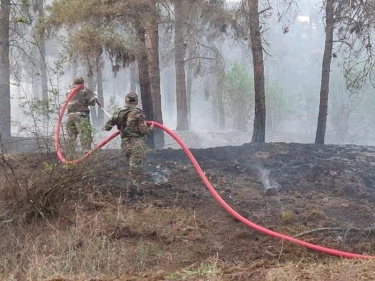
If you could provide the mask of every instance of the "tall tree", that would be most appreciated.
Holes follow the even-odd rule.
[[[339,53],[343,62],[343,68],[348,90],[357,91],[363,87],[365,81],[373,74],[375,63],[375,58],[372,50],[373,42],[372,36],[375,19],[374,13],[375,3],[371,1],[354,0],[350,1],[341,1],[327,0],[324,2],[325,12],[326,34],[325,47],[323,56],[321,84],[319,112],[315,143],[320,144],[324,144],[325,138],[328,109],[329,88],[330,70],[332,57],[338,57]],[[338,50],[333,51],[336,44]]]
[[[159,123],[163,124],[163,119],[161,109],[161,100],[160,77],[159,54],[159,13],[156,0],[150,0],[151,9],[152,9],[154,13],[154,17],[152,17],[147,24],[146,39],[146,44],[148,52],[149,70],[149,75],[151,90],[152,105],[153,107],[152,112],[155,114],[151,120],[157,121]],[[164,147],[164,132],[160,130],[156,130],[152,132],[154,140],[153,145],[159,147]]]
[[[41,96],[43,100],[47,101],[48,99],[48,83],[46,61],[46,35],[45,28],[41,27],[38,31],[37,38],[37,43],[39,50],[39,54],[40,60],[39,58],[40,75],[42,95]],[[43,22],[44,20],[45,15],[44,6],[44,0],[35,0],[34,7],[34,12],[35,10],[38,14],[38,18],[39,16],[38,22]]]
[[[221,26],[225,25],[222,20],[226,20],[226,15],[224,12],[224,1],[220,0],[204,0],[190,1],[184,0],[182,1],[174,0],[174,45],[176,84],[177,130],[188,130],[190,126],[191,112],[191,100],[193,92],[193,78],[201,76],[207,79],[207,74],[213,72],[215,58],[217,55],[217,49],[214,45],[214,40],[220,36],[223,31]]]
[[[226,76],[225,70],[226,66],[225,65],[225,60],[222,53],[222,42],[220,41],[212,46],[216,53],[213,62],[213,75],[212,73],[213,78],[209,77],[207,80],[208,84],[213,80],[213,93],[210,92],[211,85],[207,86],[205,90],[208,94],[212,95],[212,99],[214,112],[214,116],[221,130],[224,130],[226,125],[225,114],[225,108],[224,97],[226,92],[225,87],[225,74]]]
[[[11,137],[11,112],[10,89],[10,72],[9,49],[9,43],[10,35],[9,37],[10,23],[10,0],[1,0],[0,3],[0,137]]]
[[[105,107],[104,101],[103,90],[103,75],[102,70],[104,62],[103,63],[102,55],[100,55],[97,57],[96,68],[97,88],[97,93],[99,102],[101,106]],[[104,118],[104,114],[103,110],[98,109],[98,118],[99,124],[103,124]]]
[[[137,67],[136,62],[132,62],[129,67],[130,75],[130,90],[134,92],[136,92],[137,88],[137,83],[138,85],[139,81],[137,74]]]
[[[328,107],[329,83],[333,44],[334,20],[334,8],[333,4],[334,0],[327,0],[325,8],[326,14],[326,18],[325,22],[326,24],[325,31],[326,35],[325,40],[325,45],[322,64],[321,89],[320,87],[320,99],[318,121],[315,142],[317,144],[324,144],[326,128]]]
[[[85,79],[86,81],[87,87],[93,91],[96,87],[96,83],[93,70],[93,67],[88,63],[86,67],[87,73],[87,78]],[[92,123],[95,127],[98,126],[100,126],[98,118],[97,109],[95,104],[94,106],[90,106],[90,112]]]
[[[261,143],[265,142],[266,124],[266,107],[264,54],[264,45],[268,47],[268,43],[263,43],[265,36],[267,21],[273,14],[275,10],[277,13],[277,21],[283,25],[283,31],[285,34],[288,30],[288,26],[295,16],[294,0],[283,0],[274,2],[270,1],[246,0],[242,0],[238,6],[234,5],[234,11],[235,21],[230,21],[228,25],[232,27],[233,33],[233,37],[240,42],[247,44],[250,34],[250,47],[252,55],[252,59],[254,78],[254,85],[255,97],[254,108],[255,106],[254,116],[252,142],[257,142]]]
[[[266,109],[265,100],[265,83],[264,72],[263,53],[261,33],[260,31],[259,16],[258,0],[248,0],[249,12],[249,24],[250,32],[251,48],[253,59],[254,82],[255,96],[255,113],[253,131],[252,142],[261,143],[265,142]]]
[[[174,34],[175,56],[176,85],[176,92],[177,114],[177,123],[176,130],[189,130],[188,111],[188,107],[186,87],[185,59],[186,50],[185,33],[186,12],[185,7],[185,0],[175,1],[175,29]]]
[[[149,60],[146,45],[146,31],[144,27],[138,24],[136,27],[139,42],[140,42],[138,50],[137,59],[138,65],[139,79],[141,95],[143,109],[147,115],[146,115],[149,120],[154,120],[155,116],[154,108],[151,102],[146,102],[152,100],[151,85],[150,75],[149,68]],[[154,134],[150,134],[147,140],[148,146],[154,147],[155,145],[154,138]]]

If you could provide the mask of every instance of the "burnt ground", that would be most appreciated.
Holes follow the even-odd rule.
[[[309,242],[332,248],[358,253],[375,254],[375,238],[372,227],[375,227],[375,147],[302,144],[271,143],[269,144],[245,144],[241,146],[233,146],[191,150],[207,177],[220,195],[236,212],[254,223],[291,236],[298,235],[310,230],[317,230],[299,237]],[[206,234],[203,241],[204,247],[195,258],[203,259],[217,251],[221,259],[229,261],[239,260],[265,260],[276,257],[283,259],[298,259],[307,255],[312,258],[321,257],[321,255],[299,246],[285,244],[280,257],[280,241],[248,228],[228,214],[216,201],[205,186],[183,151],[170,149],[158,151],[148,154],[146,168],[149,181],[142,186],[145,193],[139,204],[145,206],[149,204],[161,208],[176,206],[189,209],[196,214],[196,219],[208,222]],[[105,177],[97,179],[98,189],[116,196],[124,191],[124,184],[115,177]],[[118,151],[101,151],[106,161],[106,167],[119,175],[126,164],[119,159]],[[220,250],[215,248],[214,244],[222,244]],[[210,240],[210,246],[205,244]]]
[[[373,171],[375,163],[375,148],[370,147],[296,144],[275,143],[258,145],[254,144],[246,144],[236,147],[211,148],[192,151],[209,179],[223,199],[241,215],[258,224],[273,230],[297,234],[303,230],[325,227],[368,228],[374,224],[375,178]],[[222,220],[226,217],[231,218],[216,203],[198,177],[195,170],[187,161],[183,151],[161,151],[150,156],[149,164],[160,165],[161,169],[167,169],[170,173],[169,181],[152,192],[152,196],[146,196],[146,200],[160,200],[167,204],[175,203],[176,194],[183,194],[180,199],[182,205],[194,208],[203,214],[220,214]],[[350,247],[350,231],[345,236],[347,246],[335,244],[339,233],[330,236],[326,233],[315,241],[326,245],[335,245],[344,250],[367,252],[368,249],[359,248],[355,240]],[[221,225],[222,230],[234,229],[234,225],[228,222]],[[263,239],[262,235],[246,231],[249,235]]]
[[[375,147],[350,145],[324,145],[289,143],[268,143],[264,144],[249,144],[201,149],[192,149],[191,151],[220,196],[238,213],[249,220],[266,228],[316,244],[340,250],[362,254],[375,255],[375,172]],[[144,194],[135,204],[127,205],[120,200],[125,207],[142,213],[149,208],[156,209],[183,209],[194,217],[178,235],[166,236],[161,230],[139,233],[126,227],[122,228],[108,229],[108,235],[117,240],[136,240],[140,237],[157,244],[174,257],[149,269],[155,273],[159,268],[168,273],[196,264],[211,257],[215,256],[223,262],[236,267],[236,272],[244,274],[235,279],[231,267],[224,270],[223,276],[232,276],[222,280],[262,280],[266,269],[284,262],[327,260],[332,257],[306,248],[265,235],[246,226],[234,218],[219,205],[205,186],[184,152],[178,149],[166,149],[148,152],[146,164],[146,178],[142,184]],[[77,198],[103,198],[115,202],[124,197],[126,163],[117,150],[100,150],[89,160],[92,174],[74,193]],[[92,200],[86,200],[86,210],[97,211],[107,207]],[[238,267],[245,264],[249,266],[246,272]],[[48,156],[49,161],[58,162],[55,156]]]

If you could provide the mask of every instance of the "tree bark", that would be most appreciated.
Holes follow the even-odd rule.
[[[95,86],[94,77],[92,69],[92,66],[88,65],[87,82],[87,86],[91,91],[95,91]],[[96,104],[95,106],[90,106],[90,112],[92,124],[94,127],[99,126],[98,117],[96,108]]]
[[[188,113],[188,109],[186,88],[185,61],[186,45],[184,41],[185,28],[184,27],[184,1],[182,0],[180,1],[175,1],[175,30],[174,34],[175,56],[176,86],[176,93],[177,115],[177,125],[176,130],[189,130]]]
[[[162,100],[164,104],[164,107],[168,109],[168,115],[171,116],[176,116],[176,94],[175,87],[176,85],[175,80],[176,76],[174,71],[174,67],[168,67],[168,68],[164,70],[162,77],[162,83],[161,83],[163,91]]]
[[[33,38],[35,42],[31,47],[31,51],[30,55],[31,59],[29,67],[33,98],[43,102],[42,112],[41,119],[40,133],[47,135],[49,134],[49,107],[48,82],[46,62],[46,37],[45,28],[41,27],[39,28],[38,26],[40,22],[43,22],[45,16],[44,5],[44,0],[33,0],[33,17],[36,17],[37,20],[33,21],[32,28],[33,32]]]
[[[46,61],[46,39],[45,30],[46,29],[42,28],[39,34],[38,42],[40,54],[40,61],[41,81],[42,95],[42,99],[47,100],[48,98],[48,89]],[[44,10],[44,0],[38,0],[37,3],[37,7],[40,20],[44,20],[45,15]]]
[[[265,85],[264,72],[263,51],[261,39],[260,26],[259,21],[258,0],[248,0],[249,12],[249,18],[251,46],[252,53],[253,59],[254,77],[255,97],[255,113],[253,130],[252,141],[254,143],[264,143],[265,141],[266,108],[265,101]]]
[[[137,84],[139,83],[136,71],[137,71],[137,69],[136,62],[132,62],[129,67],[130,73],[130,91],[135,92],[137,91]]]
[[[189,129],[191,126],[191,103],[193,84],[193,68],[192,61],[191,59],[187,66],[186,85],[186,92],[187,110],[187,115]]]
[[[159,27],[158,16],[157,18],[158,13],[156,4],[156,0],[150,0],[151,7],[155,14],[155,18],[151,19],[148,25],[148,29],[146,33],[146,41],[148,54],[149,66],[150,85],[151,91],[151,102],[153,109],[154,116],[153,119],[148,119],[163,124],[163,120],[161,106],[161,99],[160,78],[159,55],[159,35],[158,31]],[[164,147],[164,132],[161,130],[155,130],[151,133],[154,135],[154,143],[155,147]]]
[[[326,31],[325,46],[322,64],[321,89],[320,87],[320,100],[318,120],[315,142],[317,144],[324,144],[326,128],[328,107],[329,86],[330,76],[330,71],[332,54],[333,44],[334,18],[334,13],[333,0],[326,0]]]
[[[138,50],[137,60],[138,62],[139,80],[142,103],[143,109],[148,120],[154,120],[155,116],[152,97],[151,92],[151,86],[149,70],[148,65],[149,67],[148,53],[147,55],[146,45],[145,30],[141,25],[136,26],[138,39],[140,42],[140,46]],[[154,134],[150,134],[147,140],[148,147],[155,148]]]
[[[72,75],[73,77],[77,76],[78,72],[78,64],[77,59],[74,59],[72,62]]]
[[[102,56],[98,54],[96,66],[97,68],[97,90],[98,100],[101,105],[101,106],[105,107],[103,93],[103,79],[102,66],[103,68]],[[104,113],[102,109],[98,108],[98,124],[103,124],[104,120]]]
[[[223,49],[223,45],[221,41],[219,39],[218,43],[214,44],[213,46],[218,55],[217,55],[216,59],[215,74],[216,78],[215,83],[216,90],[214,101],[217,113],[219,127],[221,130],[225,130],[226,125],[225,110],[223,96],[224,91],[225,87],[225,65],[224,61],[222,57]]]
[[[9,32],[10,4],[10,0],[1,0],[0,5],[0,137],[4,137],[6,138],[11,136],[11,112],[10,89],[10,73],[9,50]]]

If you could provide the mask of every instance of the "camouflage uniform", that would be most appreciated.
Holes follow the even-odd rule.
[[[75,151],[76,147],[76,143],[78,135],[80,135],[80,140],[83,151],[87,151],[91,149],[91,144],[93,140],[92,135],[92,129],[90,121],[90,113],[89,106],[94,106],[97,100],[93,93],[90,89],[84,87],[75,94],[69,102],[67,106],[67,111],[68,113],[66,127],[68,135],[68,150],[72,155]],[[84,79],[81,77],[75,77],[73,80],[73,85],[66,94],[68,96],[71,91],[78,85],[84,84]]]
[[[136,107],[138,100],[138,96],[132,92],[126,96],[126,106],[123,108],[115,112],[105,125],[104,130],[109,131],[116,125],[121,132],[121,148],[129,164],[128,180],[127,183],[128,200],[132,200],[135,194],[139,195],[143,192],[140,191],[137,179],[143,176],[145,154],[147,150],[147,146],[145,142],[145,137],[149,134],[150,130],[147,126],[144,111]],[[129,101],[134,101],[130,103]]]

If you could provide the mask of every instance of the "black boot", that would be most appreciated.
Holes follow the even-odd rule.
[[[133,191],[128,191],[127,194],[127,196],[124,201],[127,204],[131,204],[136,202],[136,193]]]
[[[136,180],[132,179],[133,180],[128,180],[127,185],[127,196],[125,200],[125,203],[134,203],[138,202],[137,197],[142,197],[144,194],[142,190],[140,189],[139,188],[138,183]]]

